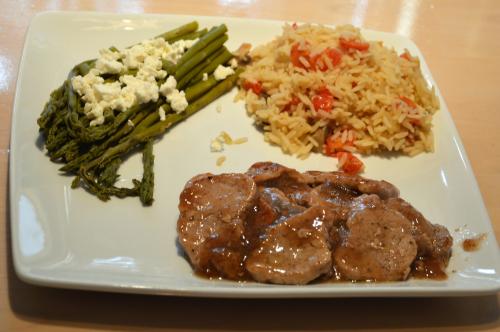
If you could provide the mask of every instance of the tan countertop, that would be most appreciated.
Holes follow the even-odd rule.
[[[498,127],[500,119],[500,1],[432,1],[410,0],[405,1],[341,0],[334,1],[258,0],[106,1],[16,1],[0,0],[0,212],[2,216],[0,232],[4,240],[0,246],[0,331],[125,330],[322,330],[447,330],[500,330],[500,301],[498,295],[482,297],[438,299],[333,299],[311,300],[226,300],[177,298],[113,294],[51,289],[25,284],[15,276],[9,247],[8,174],[10,123],[18,69],[25,34],[31,18],[38,12],[49,10],[85,10],[124,13],[162,13],[246,17],[334,24],[352,23],[370,29],[399,33],[413,39],[424,54],[452,115],[470,160],[498,239],[500,235],[500,134]]]

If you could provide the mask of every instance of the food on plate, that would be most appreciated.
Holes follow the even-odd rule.
[[[217,166],[223,166],[221,165],[225,162],[226,158],[225,156],[221,156],[217,158],[216,163]]]
[[[154,160],[152,148],[153,140],[165,133],[170,127],[187,118],[230,90],[235,84],[241,70],[233,60],[233,56],[224,45],[227,40],[227,27],[223,24],[209,30],[205,29],[198,30],[198,22],[193,22],[121,50],[112,47],[100,51],[100,56],[96,59],[84,61],[73,68],[62,85],[52,93],[37,122],[50,160],[65,164],[59,170],[76,176],[72,186],[80,186],[104,201],[112,197],[139,196],[144,205],[149,205],[153,203],[154,180],[153,164]],[[132,151],[143,150],[143,180],[133,180],[133,188],[119,187],[115,185],[119,177],[118,170],[124,158]]]
[[[328,172],[310,171],[302,173],[272,162],[260,162],[251,166],[246,173],[235,173],[215,175],[208,173],[198,175],[189,180],[180,195],[179,209],[180,213],[177,225],[178,239],[194,270],[204,276],[237,280],[254,280],[260,282],[280,284],[304,284],[324,280],[387,281],[405,280],[411,276],[438,279],[446,277],[445,270],[451,255],[452,237],[445,227],[431,223],[411,205],[399,197],[399,190],[389,182],[373,180],[340,172]]]
[[[462,242],[462,246],[463,250],[469,252],[476,251],[480,249],[482,244],[487,237],[487,233],[483,233],[476,236],[469,238],[464,239]]]
[[[221,131],[219,135],[215,138],[211,140],[210,147],[211,152],[220,152],[224,151],[224,145],[237,145],[246,143],[249,139],[246,137],[242,137],[234,139],[226,132],[225,131]]]
[[[250,63],[239,77],[240,92],[237,98],[245,101],[247,111],[263,129],[265,140],[279,146],[283,152],[305,158],[313,150],[339,159],[339,168],[348,173],[355,174],[363,170],[363,163],[352,153],[371,154],[386,151],[394,151],[412,156],[433,150],[432,115],[439,109],[439,102],[433,88],[429,87],[421,72],[419,59],[406,51],[400,54],[394,50],[384,46],[382,42],[365,40],[358,29],[348,25],[332,28],[308,24],[300,25],[284,25],[282,35],[250,52]]]

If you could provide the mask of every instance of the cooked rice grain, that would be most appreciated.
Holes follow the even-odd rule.
[[[255,48],[251,53],[252,62],[241,75],[241,81],[260,82],[265,92],[259,96],[252,92],[241,89],[236,99],[245,100],[247,111],[263,129],[266,141],[280,146],[284,152],[304,158],[313,150],[321,152],[326,138],[331,135],[339,137],[345,142],[354,142],[346,151],[368,154],[385,150],[402,152],[411,156],[424,152],[433,151],[432,116],[440,107],[433,88],[429,88],[421,72],[418,58],[413,57],[409,60],[400,57],[396,51],[386,47],[380,41],[370,41],[368,50],[343,52],[340,64],[336,65],[322,52],[329,47],[340,50],[339,41],[340,36],[365,42],[358,29],[348,25],[335,28],[307,24],[295,28],[289,25],[284,26],[282,35],[269,43]],[[290,57],[292,46],[297,43],[300,51],[309,50],[311,55],[321,55],[316,65],[327,66],[326,71],[314,70],[307,58],[301,55],[298,59],[304,68],[293,66]],[[315,110],[313,100],[318,90],[325,88],[335,97],[333,109],[327,112]],[[412,108],[403,101],[406,97],[417,106]]]

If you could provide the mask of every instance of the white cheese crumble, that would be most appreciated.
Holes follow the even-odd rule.
[[[165,108],[164,110],[163,106],[158,108],[159,118],[160,116],[160,121],[165,121],[166,117]]]
[[[230,67],[225,67],[221,65],[219,65],[215,70],[214,72],[214,76],[216,80],[223,80],[227,77],[235,73],[233,69]]]
[[[119,60],[123,58],[123,55],[119,52],[112,51],[108,49],[101,49],[99,52],[101,57],[96,60],[95,67],[100,73],[119,74],[123,70],[124,66]]]
[[[224,145],[229,145],[242,144],[247,142],[249,138],[245,137],[238,138],[235,140],[232,139],[230,135],[226,132],[225,131],[221,131],[219,135],[214,139],[212,140],[210,144],[210,148],[211,152],[220,152],[224,151]]]
[[[181,113],[182,112],[187,108],[188,104],[187,100],[186,99],[184,91],[180,91],[176,89],[174,91],[167,96],[166,95],[167,100],[170,104],[171,108],[177,113]]]
[[[90,126],[100,125],[103,124],[105,119],[103,114],[104,112],[104,108],[99,104],[95,104],[90,113],[90,117],[94,119],[90,121]]]
[[[208,74],[207,73],[203,73],[202,80],[205,81],[208,79]]]
[[[133,120],[128,119],[127,123],[130,127],[134,127],[135,126],[133,122],[131,121]]]
[[[162,38],[155,38],[143,41],[120,52],[107,49],[100,50],[100,56],[95,63],[95,68],[91,69],[85,76],[74,76],[71,81],[73,88],[81,97],[85,103],[84,112],[90,120],[90,126],[104,124],[104,111],[109,110],[123,111],[136,104],[140,104],[158,100],[160,93],[167,98],[176,112],[183,112],[188,105],[184,92],[180,92],[175,88],[177,84],[173,75],[159,88],[157,81],[167,78],[167,72],[162,69],[162,60],[168,60],[175,64],[185,52],[199,40],[180,40],[171,44],[167,42]],[[101,74],[122,74],[116,82],[105,84]],[[135,75],[123,73],[132,71],[136,71]]]
[[[192,40],[181,40],[177,41],[170,45],[170,47],[169,52],[165,52],[163,58],[164,59],[176,64],[179,59],[181,58],[185,51],[194,45],[198,40],[199,39],[196,39]]]
[[[97,98],[103,101],[107,101],[108,102],[116,98],[120,95],[121,91],[121,86],[119,82],[115,82],[111,83],[102,83],[96,84],[93,86],[95,98]]]
[[[211,142],[210,146],[211,152],[220,152],[224,150],[224,144],[232,144],[232,139],[229,134],[224,131],[221,131],[219,135],[214,139]]]
[[[217,138],[216,138],[212,140],[210,144],[210,148],[211,152],[222,152],[224,149],[223,142],[222,142]]]
[[[85,101],[84,110],[88,118],[92,119],[89,125],[94,126],[104,123],[104,111],[111,108],[112,101],[120,97],[121,91],[120,84],[119,82],[109,83],[104,83],[104,79],[98,75],[98,69],[92,69],[86,76],[77,76],[72,79],[72,84],[75,91],[80,94],[81,98]]]
[[[229,63],[229,64],[232,69],[236,69],[238,66],[238,60],[237,62],[236,58],[232,58]]]
[[[125,75],[120,77],[120,81],[126,85],[135,96],[136,100],[138,104],[146,103],[150,101],[157,101],[159,96],[159,92],[158,87],[155,80],[142,80],[134,76],[130,75]]]
[[[162,79],[167,76],[167,72],[164,70],[162,70],[162,63],[161,59],[153,56],[148,56],[144,59],[144,63],[140,67],[136,75],[140,79],[145,80],[158,79]]]
[[[173,76],[169,76],[165,82],[160,86],[159,90],[162,95],[166,96],[176,90],[177,83],[175,77]]]
[[[174,76],[169,76],[165,82],[165,83],[160,86],[160,93],[165,96],[171,107],[176,113],[181,113],[187,108],[188,104],[184,91],[179,91],[176,87],[177,83]]]

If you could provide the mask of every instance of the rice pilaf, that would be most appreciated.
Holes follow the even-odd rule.
[[[283,34],[269,43],[255,48],[250,54],[251,62],[240,76],[240,91],[237,98],[245,100],[247,111],[263,129],[266,141],[279,145],[284,152],[306,158],[312,150],[339,158],[340,166],[351,158],[353,152],[368,154],[384,151],[396,151],[412,156],[425,152],[433,152],[432,116],[440,106],[433,88],[429,88],[421,73],[419,59],[410,55],[407,51],[400,55],[395,50],[387,48],[379,41],[365,41],[357,28],[347,25],[331,28],[315,25],[305,24],[300,26],[287,24],[283,28]],[[343,169],[353,174],[358,171]]]

